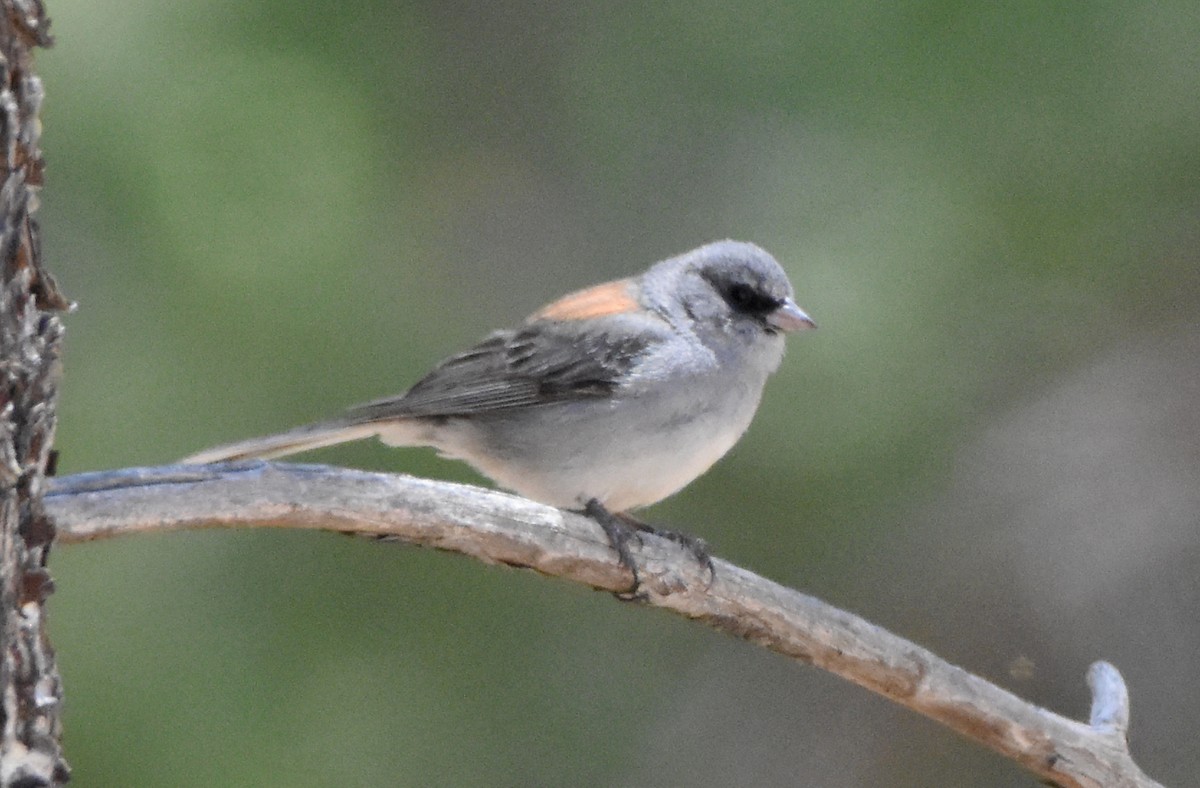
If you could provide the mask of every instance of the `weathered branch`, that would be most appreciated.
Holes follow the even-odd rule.
[[[588,518],[501,493],[437,481],[324,467],[253,461],[210,466],[171,466],[87,474],[57,480],[45,499],[48,512],[56,519],[61,542],[79,542],[146,531],[159,532],[206,526],[307,528],[390,536],[407,542],[462,553],[486,562],[525,567],[607,591],[626,592],[633,578],[618,565],[601,529]],[[1118,671],[1106,663],[1093,664],[1088,677],[1094,696],[1090,724],[1073,721],[1027,702],[862,619],[718,559],[712,579],[689,552],[672,542],[648,535],[630,547],[641,570],[646,604],[677,612],[806,663],[821,667],[942,723],[1012,759],[1050,783],[1063,786],[1156,786],[1132,761],[1125,738],[1129,715],[1128,695]]]

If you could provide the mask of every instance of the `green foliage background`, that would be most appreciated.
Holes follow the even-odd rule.
[[[822,330],[796,337],[747,438],[711,473],[646,517],[705,536],[719,555],[858,612],[1042,704],[1082,717],[1086,664],[1108,657],[1126,672],[1134,696],[1134,755],[1156,779],[1186,785],[1197,772],[1200,520],[1196,345],[1200,187],[1200,6],[1191,3],[402,3],[60,0],[48,4],[59,45],[38,58],[46,82],[44,228],[47,263],[73,299],[60,432],[61,473],[166,462],[211,444],[285,428],[406,387],[434,362],[566,290],[620,275],[717,237],[752,239],[779,257]],[[215,531],[60,548],[50,625],[67,683],[67,749],[79,785],[1029,785],[1018,770],[933,725],[820,674],[692,625],[541,577],[431,552],[317,534]],[[318,460],[478,483],[470,470],[431,455],[362,444],[322,452]]]

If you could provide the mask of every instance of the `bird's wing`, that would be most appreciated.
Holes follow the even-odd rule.
[[[552,321],[538,320],[519,329],[494,332],[471,349],[447,359],[403,395],[370,402],[351,409],[346,416],[355,424],[408,416],[419,417],[461,416],[505,409],[526,408],[553,402],[601,397],[611,393],[652,340],[632,333],[608,330],[584,331]]]

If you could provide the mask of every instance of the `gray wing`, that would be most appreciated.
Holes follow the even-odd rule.
[[[611,393],[649,343],[646,339],[629,335],[615,336],[609,332],[581,333],[544,321],[513,330],[495,332],[469,350],[445,360],[403,395],[374,401],[352,408],[346,415],[351,422],[359,424],[403,416],[434,417],[462,416],[506,409],[535,407],[546,403],[600,397]]]

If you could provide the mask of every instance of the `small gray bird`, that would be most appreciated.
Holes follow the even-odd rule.
[[[195,464],[255,457],[271,458],[373,436],[393,446],[433,446],[444,456],[465,461],[504,487],[541,503],[588,512],[605,528],[622,562],[638,575],[625,545],[632,525],[651,530],[624,515],[672,495],[703,473],[738,441],[754,417],[767,377],[780,366],[786,333],[815,326],[794,301],[792,285],[774,257],[753,244],[726,240],[659,262],[640,275],[598,285],[568,295],[538,310],[517,328],[494,332],[469,350],[446,359],[405,393],[354,407],[339,417],[277,434],[213,448],[183,460]],[[702,561],[712,567],[701,541],[666,532],[691,547]]]

